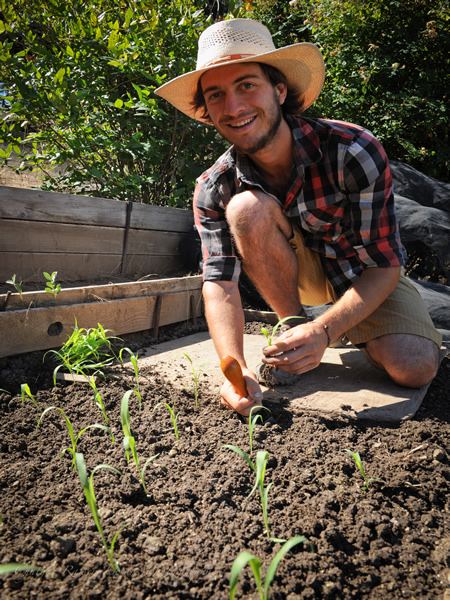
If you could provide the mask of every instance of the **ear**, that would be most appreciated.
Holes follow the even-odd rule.
[[[279,104],[282,105],[284,102],[286,98],[287,94],[287,86],[283,83],[279,82],[281,83],[276,84],[275,88],[275,92],[277,95],[279,100]]]

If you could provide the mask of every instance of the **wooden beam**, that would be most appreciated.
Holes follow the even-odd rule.
[[[33,308],[26,310],[0,312],[0,358],[17,354],[60,347],[68,338],[73,330],[75,318],[79,327],[90,328],[97,327],[99,322],[105,329],[110,329],[118,335],[147,330],[152,328],[156,296],[143,296],[102,302],[57,306],[45,308]],[[159,322],[160,326],[189,320],[191,316],[191,294],[195,294],[195,305],[197,309],[197,316],[202,316],[201,290],[190,292],[186,291],[164,295]]]

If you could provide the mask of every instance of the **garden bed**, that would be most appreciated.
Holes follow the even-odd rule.
[[[222,445],[233,444],[249,453],[248,423],[220,406],[217,396],[209,391],[207,371],[200,376],[198,407],[194,402],[192,370],[186,358],[186,389],[181,392],[167,380],[162,380],[156,366],[139,372],[143,411],[134,395],[130,399],[131,426],[141,464],[157,453],[144,472],[149,498],[144,495],[134,462],[126,463],[120,413],[122,396],[136,384],[132,366],[111,369],[98,385],[115,439],[113,446],[107,432],[93,428],[84,433],[77,448],[84,456],[89,474],[97,464],[108,464],[122,471],[123,477],[105,469],[95,472],[94,483],[100,518],[108,542],[122,525],[127,524],[118,536],[114,554],[121,568],[120,575],[112,572],[85,498],[78,474],[71,469],[69,452],[60,460],[60,452],[69,445],[69,436],[61,414],[56,409],[46,414],[39,428],[35,427],[39,413],[28,397],[21,401],[19,384],[27,382],[41,410],[52,405],[63,408],[77,432],[92,423],[105,423],[88,384],[59,383],[54,388],[50,356],[43,363],[42,351],[6,359],[0,371],[0,386],[13,394],[0,393],[1,427],[0,438],[2,503],[0,533],[0,563],[24,563],[45,569],[45,573],[15,573],[0,578],[0,595],[5,598],[174,599],[227,599],[231,563],[245,549],[261,559],[264,573],[280,544],[267,540],[258,493],[248,498],[255,477],[242,458]],[[281,560],[271,590],[271,599],[448,599],[450,586],[449,466],[450,360],[447,355],[415,418],[390,427],[304,411],[292,412],[281,394],[254,433],[254,454],[261,449],[269,453],[265,482],[273,482],[268,498],[268,516],[271,536],[286,539],[302,534],[313,543],[313,553],[302,543]],[[257,598],[255,583],[248,565],[241,575],[236,598]],[[381,477],[365,491],[361,474],[345,448],[359,452],[368,477]],[[193,325],[161,328],[160,341],[192,333]],[[135,350],[150,344],[147,334],[128,335],[123,343]],[[154,406],[161,402],[173,404],[178,415],[179,440],[177,444],[168,409]],[[197,329],[206,327],[200,318]]]

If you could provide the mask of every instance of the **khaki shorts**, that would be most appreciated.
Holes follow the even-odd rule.
[[[442,342],[442,336],[435,328],[422,299],[415,287],[401,274],[399,282],[396,288],[386,300],[367,318],[356,326],[347,331],[346,335],[353,345],[363,345],[372,339],[389,334],[409,334],[424,337],[433,341],[440,347]],[[298,279],[298,285],[300,300],[304,305],[313,306],[336,302],[337,296],[325,275],[321,262],[319,254],[307,248],[304,243],[303,235],[297,226],[293,225],[294,235],[289,241],[296,254],[299,268]]]

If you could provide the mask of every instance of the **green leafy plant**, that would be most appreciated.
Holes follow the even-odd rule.
[[[281,325],[288,320],[293,319],[303,319],[306,317],[300,316],[288,316],[278,321],[274,327],[273,328],[272,333],[270,333],[268,329],[263,327],[261,328],[261,332],[263,333],[266,338],[267,342],[267,346],[271,346],[274,337],[276,332]]]
[[[128,524],[122,525],[114,536],[110,545],[108,543],[102,526],[99,517],[96,499],[94,490],[93,479],[95,472],[101,469],[108,469],[122,476],[122,473],[117,469],[105,464],[97,465],[92,471],[90,477],[88,477],[83,454],[76,452],[75,457],[78,472],[85,496],[93,517],[95,523],[98,530],[112,570],[117,573],[120,573],[120,568],[118,563],[114,558],[114,547],[119,534]]]
[[[40,413],[41,411],[39,405],[32,394],[28,384],[24,383],[25,384],[21,384],[21,392],[22,404],[24,404],[25,396],[28,396]]]
[[[128,352],[130,356],[130,360],[133,366],[136,380],[136,386],[134,390],[139,400],[139,410],[141,410],[142,399],[140,391],[139,375],[138,364],[138,354],[133,352],[128,348],[121,348],[119,355],[119,360],[123,363],[123,352]]]
[[[147,459],[142,469],[139,464],[139,459],[135,445],[135,439],[132,435],[130,425],[129,400],[132,394],[136,394],[137,396],[136,390],[129,390],[123,395],[121,406],[121,416],[122,428],[124,436],[123,444],[125,449],[128,465],[130,458],[130,453],[131,453],[141,481],[145,494],[149,496],[146,485],[144,476],[147,465],[159,455],[159,453]]]
[[[281,548],[272,560],[268,567],[264,581],[264,588],[262,581],[261,560],[247,551],[241,552],[235,559],[232,566],[230,576],[230,592],[229,596],[230,600],[234,599],[236,593],[239,577],[242,570],[247,564],[250,564],[257,587],[260,600],[269,600],[269,590],[275,575],[278,565],[287,552],[288,552],[295,546],[301,543],[308,543],[313,552],[313,546],[309,540],[303,536],[297,536],[285,542]]]
[[[239,448],[235,446],[226,444],[222,448],[227,448],[235,452],[243,458],[254,472],[255,474],[255,483],[247,498],[248,499],[252,496],[256,489],[259,491],[263,516],[267,537],[270,538],[270,532],[268,520],[268,493],[273,484],[271,483],[264,490],[264,480],[269,452],[261,450],[257,452],[255,462],[254,464],[249,455]]]
[[[193,390],[194,394],[195,401],[195,405],[198,406],[198,394],[199,396],[198,390],[199,378],[201,373],[204,366],[203,364],[198,371],[195,370],[192,359],[190,358],[188,354],[184,353],[183,353],[185,357],[189,360],[193,374],[194,378],[194,385],[192,388],[188,388]]]
[[[52,294],[56,299],[56,297],[59,293],[61,290],[61,285],[56,283],[57,270],[50,275],[49,273],[45,272],[43,273],[45,278],[47,279],[45,291]]]
[[[367,478],[360,456],[358,452],[353,452],[347,448],[342,450],[346,452],[352,456],[362,475],[364,480],[365,486],[364,484],[363,490],[366,491],[369,489],[370,484],[374,481],[379,481],[383,483],[387,483],[382,479],[377,477]]]
[[[77,445],[82,434],[86,431],[93,428],[98,428],[103,430],[110,434],[112,441],[112,445],[114,442],[114,436],[110,429],[104,425],[95,423],[84,428],[80,431],[76,437],[75,436],[73,427],[69,419],[62,408],[55,406],[50,406],[43,411],[38,422],[38,428],[43,418],[49,411],[54,410],[58,410],[62,415],[66,424],[68,432],[70,437],[71,443],[71,447],[66,448],[61,452],[60,459],[62,458],[66,451],[68,451],[72,453],[73,458],[71,466],[72,468],[76,468],[76,462],[75,457],[76,453]]]
[[[28,565],[21,563],[5,563],[0,565],[0,575],[4,575],[12,573],[31,571],[44,573],[46,571],[39,567]]]
[[[73,331],[69,338],[59,350],[51,350],[45,354],[51,353],[60,364],[55,369],[53,373],[54,384],[56,385],[56,375],[61,368],[64,368],[72,374],[98,374],[103,375],[101,369],[112,364],[115,358],[112,352],[111,340],[116,339],[120,339],[113,335],[107,335],[112,331],[104,329],[99,322],[97,328],[79,328],[75,319],[75,326]]]
[[[252,455],[253,441],[253,436],[254,428],[258,419],[263,423],[263,418],[261,413],[259,412],[253,416],[253,411],[256,407],[252,407],[249,414],[248,419],[249,434],[250,446],[250,456]],[[258,412],[261,408],[270,412],[270,411],[267,407],[262,406],[257,408]]]
[[[177,423],[177,420],[179,413],[175,414],[175,413],[172,407],[167,403],[166,403],[160,402],[162,403],[159,403],[154,407],[153,412],[160,406],[164,406],[168,409],[171,418],[175,436],[177,442],[179,442],[179,435]]]
[[[86,379],[93,391],[94,395],[94,402],[96,406],[100,409],[106,422],[109,423],[109,419],[106,410],[102,397],[99,391],[94,376],[89,377],[85,375]],[[79,373],[84,374],[81,370]]]
[[[21,297],[23,292],[22,286],[23,282],[21,281],[17,281],[16,274],[14,274],[11,279],[7,280],[6,283],[12,285],[16,290],[19,294]]]

